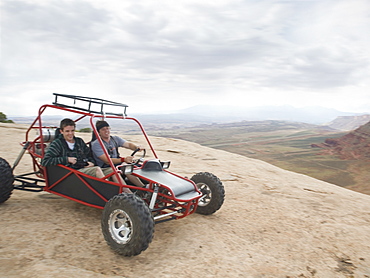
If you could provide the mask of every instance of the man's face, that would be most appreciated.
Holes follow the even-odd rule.
[[[73,126],[67,126],[65,127],[61,130],[61,134],[62,133],[65,140],[72,143],[74,140],[75,127]]]
[[[99,135],[100,135],[102,139],[109,139],[110,137],[110,128],[111,127],[107,126],[102,128],[99,130]]]

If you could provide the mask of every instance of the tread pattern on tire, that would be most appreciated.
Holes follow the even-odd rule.
[[[101,224],[104,237],[108,245],[116,252],[121,255],[128,256],[135,256],[147,249],[152,240],[154,231],[154,220],[148,207],[143,200],[134,195],[135,194],[122,193],[111,198],[107,203],[103,211]],[[116,209],[121,209],[128,213],[134,225],[134,233],[130,241],[125,244],[120,244],[114,241],[110,235],[108,222],[110,213]]]
[[[9,199],[11,195],[14,188],[14,178],[13,174],[12,169],[9,164],[6,160],[0,157],[0,204],[4,202]]]
[[[211,189],[212,193],[212,198],[209,204],[205,206],[198,206],[196,211],[197,213],[207,215],[215,213],[216,211],[220,209],[224,201],[225,196],[225,192],[224,187],[222,183],[218,177],[211,173],[207,172],[201,172],[196,174],[190,179],[193,181],[197,184],[198,183],[202,183],[207,184],[207,186]]]

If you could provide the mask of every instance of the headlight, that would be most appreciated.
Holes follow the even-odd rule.
[[[162,168],[164,169],[168,169],[170,165],[171,162],[169,161],[164,161],[166,162],[161,162]]]

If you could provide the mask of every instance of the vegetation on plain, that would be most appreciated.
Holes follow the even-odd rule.
[[[358,191],[363,193],[370,194],[370,189],[365,181],[370,179],[369,168],[370,162],[354,160],[343,160],[339,156],[324,154],[320,148],[313,148],[311,144],[321,144],[328,138],[338,138],[349,132],[340,132],[330,129],[326,129],[320,126],[297,123],[291,123],[279,121],[265,121],[261,122],[252,122],[238,123],[234,125],[230,124],[224,124],[206,126],[177,130],[176,133],[161,136],[178,138],[198,143],[207,146],[265,161],[281,168],[291,171],[304,174],[327,182]]]
[[[15,123],[11,120],[7,119],[7,116],[2,112],[0,112],[0,122],[5,123]]]

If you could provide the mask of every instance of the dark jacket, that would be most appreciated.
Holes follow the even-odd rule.
[[[41,162],[41,166],[47,166],[61,164],[72,168],[77,169],[83,168],[87,164],[87,160],[94,163],[94,161],[90,154],[90,149],[82,139],[78,137],[74,137],[75,143],[73,150],[69,149],[68,144],[61,133],[50,145],[47,149],[44,157]],[[77,163],[73,165],[68,162],[68,157],[77,157]]]

